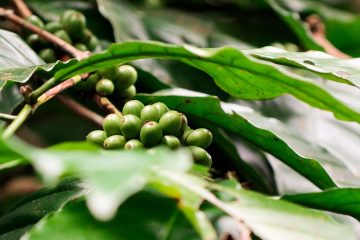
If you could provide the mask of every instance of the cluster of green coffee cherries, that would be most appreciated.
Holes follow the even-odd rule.
[[[84,81],[79,83],[77,86],[77,89],[85,92],[90,92],[96,90],[96,94],[97,93],[102,96],[109,96],[115,94],[120,97],[124,99],[130,99],[136,95],[136,88],[134,84],[136,83],[138,74],[135,68],[129,65],[122,65],[120,66],[116,66],[100,70],[94,73]]]
[[[84,51],[92,51],[96,48],[98,44],[98,40],[96,36],[86,27],[86,19],[84,15],[80,12],[73,10],[66,10],[62,15],[59,21],[52,21],[45,24],[38,16],[34,15],[27,17],[26,20],[34,25],[51,33],[68,43],[74,45],[78,49]],[[60,58],[61,51],[54,50],[47,41],[43,39],[37,34],[28,32],[26,29],[23,34],[26,39],[26,41],[33,49],[37,51],[40,57],[46,62],[54,62]]]
[[[87,141],[101,146],[106,149],[119,149],[130,150],[148,148],[152,148],[161,145],[167,146],[171,149],[176,149],[182,146],[188,147],[192,154],[195,162],[203,165],[210,166],[212,161],[210,154],[205,149],[212,143],[212,133],[208,130],[204,128],[199,128],[194,130],[189,127],[187,117],[181,113],[170,109],[163,103],[159,102],[146,106],[141,102],[137,100],[130,100],[124,104],[122,111],[122,115],[118,114],[110,114],[106,116],[103,125],[103,130],[96,130],[89,133],[86,137]]]

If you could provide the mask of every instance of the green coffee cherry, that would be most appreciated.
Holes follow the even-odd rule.
[[[38,47],[40,40],[40,38],[38,34],[30,34],[26,39],[27,44],[32,47],[35,48],[33,47]]]
[[[63,27],[60,22],[56,21],[52,21],[52,22],[47,23],[44,28],[47,31],[51,33],[55,33],[55,32],[63,29]]]
[[[73,14],[77,12],[76,11],[71,9],[68,9],[70,10],[66,10],[65,13],[64,11],[60,18],[60,23],[63,24],[64,24],[67,19]]]
[[[144,107],[141,112],[141,119],[144,121],[158,121],[160,119],[160,115],[156,107],[151,105],[148,105]]]
[[[131,100],[127,102],[126,102],[124,106],[122,111],[123,115],[126,115],[131,114],[140,117],[141,112],[144,107],[144,104],[141,102],[137,100]]]
[[[120,91],[124,89],[128,88],[133,85],[134,85],[137,79],[137,72],[135,68],[129,65],[120,65],[122,66],[118,67],[118,72],[116,77],[115,80],[116,85]]]
[[[91,132],[87,135],[86,140],[88,142],[94,143],[94,144],[102,146],[103,144],[103,143],[107,137],[105,132],[100,130],[96,130]]]
[[[95,88],[96,84],[100,78],[100,76],[96,73],[94,73],[84,81],[82,81],[76,85],[76,88],[83,91],[93,91]]]
[[[161,141],[163,135],[161,126],[156,122],[152,121],[148,121],[150,122],[145,123],[141,129],[140,134],[140,139],[145,146],[149,146],[149,147],[153,146],[157,144]]]
[[[87,51],[88,50],[85,44],[80,43],[76,43],[78,44],[75,44],[75,47],[80,50],[83,51]]]
[[[114,114],[110,114],[106,116],[103,123],[103,128],[106,133],[107,136],[117,135],[121,135],[122,133],[120,127],[121,118],[118,115]]]
[[[120,128],[123,136],[124,136],[128,139],[133,139],[137,137],[138,137],[141,127],[142,123],[141,119],[134,115],[126,115],[122,117],[120,123]]]
[[[182,124],[181,129],[180,135],[181,134],[187,129],[188,125],[188,120],[186,116],[184,116],[186,115],[181,113]]]
[[[160,118],[159,123],[165,134],[171,135],[175,135],[181,130],[182,124],[182,120],[181,113],[174,111],[171,111],[167,112]]]
[[[87,48],[91,51],[95,50],[99,42],[97,37],[93,35],[92,35],[87,43]]]
[[[131,86],[121,91],[118,92],[119,96],[127,99],[134,98],[132,97],[136,96],[136,89],[134,85]]]
[[[113,79],[115,79],[117,75],[117,67],[108,67],[110,68],[105,68],[98,70],[98,74],[104,78]]]
[[[65,29],[74,37],[75,37],[80,33],[78,32],[83,32],[86,26],[86,20],[85,16],[81,13],[76,11],[70,13],[64,18],[62,23]]]
[[[59,30],[55,32],[54,35],[61,39],[70,44],[72,43],[71,39],[67,32],[64,30]]]
[[[194,130],[192,129],[188,126],[187,126],[184,131],[181,137],[181,141],[184,145],[186,141],[186,139],[189,135],[189,134],[193,132]]]
[[[193,156],[195,163],[200,164],[205,166],[210,167],[212,163],[212,159],[210,154],[205,150],[199,147],[195,146],[190,146],[189,149],[191,152]]]
[[[85,28],[82,32],[79,32],[77,37],[76,38],[80,43],[84,43],[84,44],[88,45],[88,44],[90,40],[93,35],[93,34],[89,29]]]
[[[160,117],[165,114],[165,113],[169,111],[168,107],[166,106],[167,105],[161,102],[156,102],[158,103],[151,104],[157,109],[159,113]]]
[[[108,79],[102,79],[98,81],[95,88],[96,88],[96,92],[103,96],[107,96],[112,94],[114,90],[114,85],[112,81]]]
[[[26,21],[42,29],[44,28],[44,24],[42,20],[37,16],[35,15],[30,15],[32,16],[28,16],[26,19]]]
[[[211,144],[212,140],[212,133],[208,130],[204,128],[200,128],[191,132],[187,137],[185,141],[186,144],[188,145],[197,146],[205,149],[206,148]]]
[[[127,150],[132,150],[143,149],[144,147],[143,143],[136,139],[131,139],[133,140],[130,140],[125,144],[124,149]]]
[[[56,61],[56,58],[54,50],[50,48],[44,48],[46,49],[42,49],[39,53],[39,55],[45,62],[49,63],[52,63]]]
[[[104,140],[103,147],[106,149],[123,149],[125,145],[126,141],[126,140],[123,136],[119,135],[114,135],[109,137]]]
[[[161,141],[161,143],[168,146],[169,148],[174,149],[175,149],[181,146],[181,144],[178,138],[174,136],[169,135],[165,135],[165,137],[164,135]]]

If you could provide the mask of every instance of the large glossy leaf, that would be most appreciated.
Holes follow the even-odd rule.
[[[210,184],[192,176],[187,175],[180,173],[175,173],[164,170],[157,174],[166,178],[171,183],[176,185],[180,188],[184,188],[194,193],[199,195],[232,217],[243,220],[255,234],[265,240],[312,239],[325,239],[329,240],[342,238],[345,234],[348,239],[356,239],[353,231],[349,228],[336,222],[325,214],[317,211],[313,211],[281,200],[275,200],[247,190],[235,190],[215,184]],[[205,187],[216,189],[225,194],[230,196],[235,199],[227,202],[221,201]]]
[[[254,190],[269,194],[274,193],[274,189],[272,188],[271,184],[266,181],[267,179],[250,164],[245,161],[240,155],[236,147],[234,142],[226,133],[221,130],[216,126],[209,124],[202,124],[202,127],[205,127],[211,131],[213,135],[213,142],[221,151],[221,162],[216,166],[222,166],[226,165],[232,170],[234,170],[239,176],[244,178],[248,185]]]
[[[0,239],[3,240],[18,239],[30,228],[46,215],[52,212],[56,211],[70,201],[79,197],[83,194],[83,189],[78,185],[79,181],[75,179],[69,178],[59,184],[55,187],[43,189],[25,198],[12,207],[13,208],[0,218]]]
[[[305,141],[290,134],[280,122],[268,119],[256,113],[252,109],[234,104],[220,102],[217,98],[188,91],[170,90],[151,95],[143,95],[137,96],[140,100],[147,103],[160,101],[166,103],[170,108],[175,109],[188,115],[200,118],[234,133],[253,144],[275,156],[321,188],[329,188],[335,186],[335,184],[326,172],[315,159],[322,159],[325,166],[327,165],[330,170],[335,167],[340,163],[326,165],[326,162],[332,162],[329,160],[335,158],[327,153],[322,149],[307,145]],[[344,173],[340,174],[333,170],[332,172],[341,176],[336,180],[342,181],[344,177]]]
[[[339,59],[322,52],[313,51],[309,52],[287,52],[287,51],[271,47],[267,47],[259,49],[251,50],[247,51],[252,55],[261,59],[273,62],[280,64],[299,68],[311,71],[318,74],[324,78],[334,80],[340,82],[346,83],[360,87],[360,70],[359,72],[360,60],[358,59]]]
[[[162,168],[171,169],[175,171],[186,171],[190,169],[192,164],[191,156],[186,150],[172,151],[165,149],[155,149],[152,151],[104,151],[95,146],[83,142],[75,143],[64,143],[53,147],[49,149],[39,149],[31,147],[20,142],[11,141],[10,145],[27,159],[31,161],[36,170],[43,176],[45,180],[51,182],[66,174],[78,174],[92,190],[87,197],[87,204],[92,213],[99,219],[108,220],[114,216],[119,205],[123,202],[130,196],[143,189],[152,176],[157,170]]]
[[[333,212],[352,216],[360,221],[360,207],[359,209],[360,201],[360,189],[356,188],[341,188],[339,189],[332,189],[321,192],[290,195],[283,196],[282,198],[286,200],[312,208]]]
[[[177,207],[176,201],[150,192],[142,192],[131,197],[120,207],[114,219],[108,222],[99,222],[92,217],[86,208],[84,202],[80,202],[69,204],[60,212],[48,217],[41,222],[26,235],[26,239],[52,239],[56,240],[69,239],[75,240],[86,239],[92,240],[105,239],[109,240],[142,239],[156,240],[159,239],[172,239],[176,240],[189,239],[199,239],[196,233],[191,227]]]
[[[0,139],[0,167],[4,164],[12,161],[15,160],[19,159],[21,156],[18,154],[4,143],[4,141]],[[1,130],[0,133],[1,135]]]
[[[25,67],[42,64],[44,63],[31,48],[27,46],[27,44],[23,42],[19,36],[14,33],[0,29],[0,44],[1,48],[0,57],[0,112],[5,113],[11,113],[21,102],[23,98],[19,91],[17,87],[11,86],[6,86],[5,88],[6,81],[16,76],[12,75],[12,69],[16,68]],[[0,120],[0,124],[2,123]]]
[[[360,122],[360,114],[346,106],[320,87],[313,83],[308,79],[304,79],[293,75],[280,69],[273,65],[252,58],[246,55],[239,50],[234,48],[228,47],[213,49],[201,49],[189,46],[182,46],[151,42],[129,42],[121,44],[115,44],[109,47],[107,51],[92,56],[64,69],[58,71],[55,75],[56,80],[62,80],[78,74],[95,70],[111,65],[123,63],[132,60],[144,58],[162,58],[178,60],[202,70],[211,75],[218,86],[228,93],[235,97],[245,99],[266,99],[276,97],[286,93],[291,94],[300,100],[305,102],[312,106],[332,112],[337,118],[345,120]]]

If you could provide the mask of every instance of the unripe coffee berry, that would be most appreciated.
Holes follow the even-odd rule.
[[[87,48],[91,51],[95,50],[98,44],[98,38],[96,36],[92,35],[89,40],[87,44]]]
[[[175,149],[181,146],[181,144],[178,138],[174,136],[169,135],[165,135],[165,137],[164,135],[161,141],[161,143],[168,146],[169,148],[174,149]]]
[[[144,104],[141,102],[137,100],[131,100],[127,102],[126,102],[124,106],[123,107],[123,115],[126,115],[131,114],[140,117],[142,111],[144,107]]]
[[[184,131],[181,137],[181,141],[184,145],[186,143],[186,139],[189,135],[189,134],[195,130],[192,129],[188,126],[187,126]]]
[[[120,128],[123,136],[125,136],[125,138],[130,139],[136,138],[139,134],[141,128],[142,122],[140,118],[134,115],[126,115],[122,117],[120,123]]]
[[[37,16],[35,15],[30,15],[32,16],[28,16],[26,19],[26,21],[38,27],[43,29],[44,28],[44,24],[42,20]]]
[[[145,123],[141,129],[140,134],[140,139],[145,146],[149,146],[149,147],[153,146],[157,144],[161,141],[163,135],[162,134],[162,129],[158,123],[153,121],[148,121],[150,122]]]
[[[182,120],[181,113],[174,111],[171,111],[167,112],[160,118],[159,123],[165,134],[172,135],[176,135],[180,130],[182,126]]]
[[[117,135],[121,135],[122,133],[120,127],[121,118],[116,114],[110,114],[106,116],[103,123],[103,128],[107,135],[108,136]]]
[[[59,30],[55,32],[54,35],[61,39],[70,44],[72,43],[72,41],[70,37],[66,31],[64,30]]]
[[[126,143],[126,140],[123,136],[119,135],[114,135],[109,137],[104,140],[103,147],[106,149],[123,149]]]
[[[160,117],[160,115],[156,107],[151,105],[148,105],[144,107],[141,112],[141,119],[144,121],[158,121]]]
[[[77,43],[76,45],[75,43],[75,47],[79,50],[83,51],[87,51],[88,50],[86,45],[81,43]]]
[[[117,75],[115,79],[116,84],[119,89],[120,90],[128,88],[133,85],[134,85],[137,79],[137,72],[135,68],[129,65],[122,65],[118,67],[118,71]]]
[[[63,28],[60,22],[56,21],[52,21],[52,22],[47,23],[44,28],[47,31],[51,33],[54,33],[59,30],[63,30],[61,29]]]
[[[186,145],[197,146],[205,149],[206,148],[211,144],[212,140],[212,133],[208,130],[204,128],[200,128],[191,132],[187,137],[185,141]]]
[[[136,89],[134,85],[131,86],[121,91],[119,91],[119,96],[127,99],[133,98],[136,94]]]
[[[72,35],[75,37],[79,34],[78,33],[83,31],[85,29],[86,25],[86,20],[85,16],[82,13],[75,11],[68,15],[66,19],[63,20],[63,25],[66,30]]]
[[[140,141],[136,139],[132,139],[127,142],[126,143],[124,147],[125,150],[130,150],[143,149],[144,147],[143,143]]]
[[[153,105],[157,109],[159,113],[160,117],[165,114],[165,113],[169,111],[168,107],[166,106],[167,105],[161,102],[157,102],[151,105]]]
[[[100,146],[102,146],[104,141],[107,137],[105,132],[100,130],[96,130],[91,132],[87,135],[86,140],[88,142],[90,142]]]
[[[103,96],[107,96],[112,94],[114,90],[114,85],[112,81],[108,79],[101,79],[101,80],[97,82],[96,87],[96,92]]]
[[[69,9],[64,12],[63,13],[60,18],[60,23],[63,24],[64,24],[67,19],[73,14],[76,12],[76,11],[72,9]]]
[[[210,154],[205,150],[199,147],[195,146],[190,146],[189,148],[193,156],[195,163],[200,164],[205,166],[210,167],[212,163],[212,159]]]
[[[95,73],[90,76],[84,81],[82,81],[76,85],[77,89],[84,91],[93,91],[95,88],[96,84],[100,78],[100,76],[96,73]]]
[[[45,62],[49,63],[52,63],[56,61],[56,58],[54,50],[50,48],[44,48],[46,49],[42,49],[39,53],[39,55]]]

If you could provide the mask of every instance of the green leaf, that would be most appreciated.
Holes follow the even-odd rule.
[[[315,159],[319,158],[328,160],[329,155],[307,144],[303,140],[291,135],[281,123],[273,120],[268,119],[256,113],[252,109],[234,104],[220,102],[217,98],[205,95],[199,95],[199,93],[174,89],[176,90],[163,91],[153,95],[140,95],[136,98],[146,103],[150,103],[160,101],[168,105],[171,109],[175,109],[188,115],[200,118],[237,135],[257,146],[261,149],[270,153],[321,188],[330,188],[336,186],[334,182],[320,164]],[[289,146],[287,141],[292,142]]]
[[[360,70],[359,72],[360,60],[358,59],[340,59],[327,54],[322,52],[313,51],[309,52],[287,52],[287,51],[271,47],[262,48],[253,50],[249,50],[248,53],[255,57],[259,58],[263,60],[270,61],[278,64],[300,68],[313,72],[324,78],[360,87]]]
[[[51,72],[53,73],[66,66],[68,66],[72,64],[77,61],[75,59],[71,59],[70,61],[64,62],[59,61],[59,60],[54,63],[38,65],[34,64],[29,64],[29,66],[17,66],[19,65],[9,68],[0,68],[0,80],[4,81],[25,83],[26,82],[30,79],[33,74],[38,71]]]
[[[15,161],[13,160],[17,160],[22,157],[20,155],[15,151],[11,148],[0,138],[0,170],[4,163],[5,164],[11,162]],[[2,132],[0,128],[0,137]]]
[[[330,189],[322,192],[308,193],[292,195],[287,195],[282,197],[282,199],[306,206],[306,207],[318,209],[332,212],[337,213],[349,215],[360,221],[360,189],[356,188],[339,188],[337,189]]]
[[[15,68],[25,67],[42,64],[44,63],[31,48],[27,46],[18,35],[12,32],[6,31],[0,29],[0,44],[1,48],[0,57],[0,113],[10,113],[22,102],[23,98],[19,91],[17,87],[13,86],[5,86],[6,82],[10,79],[14,77],[12,70]],[[3,122],[0,121],[1,126]]]
[[[218,128],[219,124],[216,124],[217,126],[202,123],[201,126],[207,128],[212,132],[213,136],[213,143],[222,151],[221,155],[222,159],[221,165],[229,166],[230,169],[235,171],[239,177],[243,177],[245,181],[252,189],[267,194],[274,193],[274,189],[270,186],[271,184],[266,181],[267,179],[253,166],[242,159],[233,141],[228,137],[226,133],[222,131]]]
[[[25,232],[42,218],[48,214],[61,208],[68,202],[81,196],[84,190],[78,185],[79,181],[72,178],[68,178],[55,187],[53,188],[45,188],[27,197],[19,202],[7,213],[0,218],[0,239],[19,239]]]
[[[236,190],[221,186],[216,184],[208,183],[196,177],[180,173],[174,173],[170,171],[163,170],[158,172],[158,175],[168,179],[172,184],[176,185],[180,188],[184,188],[198,195],[236,219],[244,221],[247,226],[258,236],[265,240],[311,239],[317,240],[322,239],[326,240],[337,239],[341,239],[344,235],[349,239],[356,239],[354,233],[349,227],[342,225],[335,221],[325,214],[320,212],[311,210],[282,200],[275,200],[254,192],[246,190]],[[221,201],[206,188],[215,189],[225,194],[232,196],[235,200],[227,202]]]
[[[95,146],[84,142],[63,143],[48,149],[39,149],[28,146],[18,142],[11,142],[12,146],[16,147],[17,151],[32,162],[34,167],[44,178],[47,181],[53,182],[65,174],[75,174],[81,177],[92,190],[87,197],[87,203],[90,210],[98,219],[106,220],[110,219],[114,216],[119,205],[125,201],[130,196],[143,189],[152,176],[157,170],[162,168],[171,169],[175,171],[187,171],[191,169],[192,161],[191,154],[186,150],[171,151],[165,148],[152,149],[151,151],[108,151],[102,150]]]
[[[110,46],[107,51],[92,56],[64,69],[58,71],[55,75],[56,80],[63,80],[72,76],[83,73],[92,71],[112,65],[124,63],[131,60],[146,58],[162,58],[178,60],[202,70],[211,75],[218,86],[228,93],[235,97],[245,99],[267,99],[276,97],[288,93],[312,106],[331,112],[339,119],[360,122],[360,114],[346,106],[323,89],[307,79],[295,76],[271,64],[251,58],[239,50],[234,48],[228,47],[213,49],[201,49],[185,45],[183,46],[152,42],[128,42]]]
[[[79,202],[68,204],[62,211],[52,215],[42,221],[26,235],[27,239],[35,240],[40,239],[67,239],[78,240],[83,239],[94,240],[105,239],[110,240],[121,239],[146,239],[150,240],[165,239],[172,239],[176,240],[189,239],[200,239],[186,220],[183,214],[177,209],[176,201],[150,192],[142,192],[131,197],[119,208],[115,218],[108,222],[99,222],[92,217],[86,208],[84,202]]]

